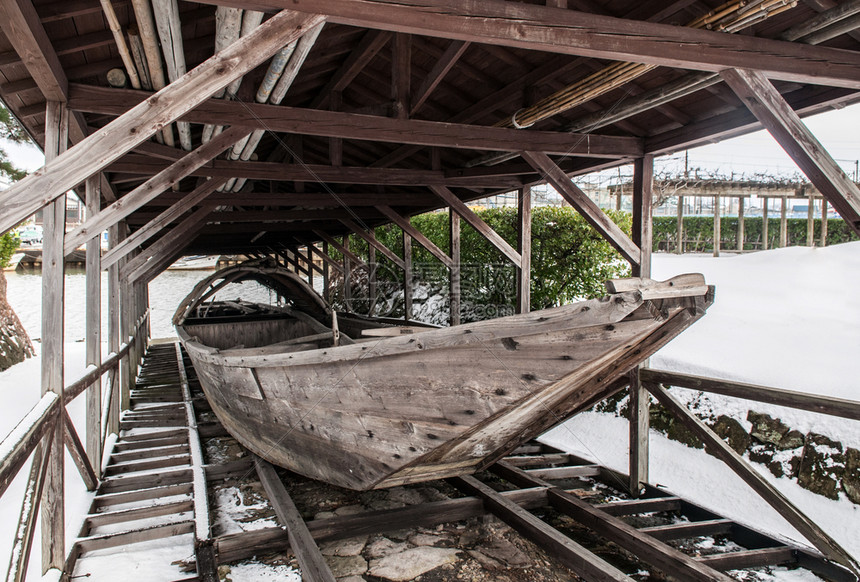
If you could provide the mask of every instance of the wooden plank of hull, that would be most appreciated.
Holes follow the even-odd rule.
[[[307,476],[354,489],[384,487],[473,472],[479,466],[549,421],[551,426],[566,416],[570,407],[584,403],[695,320],[687,308],[689,300],[673,300],[663,322],[642,315],[643,302],[630,296],[616,304],[596,301],[492,321],[439,330],[356,345],[279,355],[236,357],[185,341],[213,408],[229,432],[263,458]],[[411,345],[419,338],[424,349]],[[588,324],[577,328],[577,318]],[[400,382],[396,370],[405,371]]]

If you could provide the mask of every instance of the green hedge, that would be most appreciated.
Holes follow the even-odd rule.
[[[713,216],[688,216],[683,219],[684,228],[685,252],[697,251],[706,252],[713,250]],[[677,218],[670,216],[662,216],[653,218],[654,251],[674,251],[676,246]],[[762,217],[746,217],[744,223],[744,250],[761,250],[762,228]],[[828,219],[828,230],[826,244],[829,245],[858,240],[858,236],[849,229],[843,219]],[[720,217],[721,235],[721,249],[732,250],[737,249],[737,237],[738,217]],[[807,219],[791,218],[788,221],[788,246],[804,246],[807,241]],[[768,218],[768,248],[776,248],[779,243],[780,218]],[[821,219],[814,219],[814,236],[817,245],[820,241]]]
[[[604,280],[629,275],[629,266],[612,247],[570,207],[538,207],[533,210],[532,240],[531,308],[535,310],[567,303],[577,299],[601,296],[605,293]],[[516,297],[516,269],[501,253],[465,222],[461,220],[462,303],[513,309]],[[418,279],[442,290],[447,288],[448,276],[447,269],[421,245],[413,241],[412,249],[414,270]],[[412,217],[412,224],[445,252],[449,249],[449,221],[447,213],[434,212]],[[512,246],[516,247],[517,213],[516,208],[495,208],[478,211],[478,215]],[[402,271],[377,252],[378,276],[381,294],[387,281],[392,292],[400,288]],[[402,258],[402,236],[399,228],[388,225],[375,229],[375,237]],[[605,211],[628,235],[631,230],[631,216],[626,212]],[[350,251],[361,257],[367,257],[368,244],[354,234],[350,239]],[[336,305],[342,300],[336,287],[333,301]],[[329,251],[335,259],[341,259],[340,254],[330,247]],[[360,312],[360,305],[353,306]]]

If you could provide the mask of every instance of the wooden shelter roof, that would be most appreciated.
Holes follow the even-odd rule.
[[[545,180],[544,172],[517,154],[521,151],[545,152],[567,174],[580,174],[625,163],[646,154],[663,154],[759,129],[757,118],[717,73],[726,68],[759,69],[801,116],[860,101],[860,31],[855,31],[858,10],[854,1],[810,0],[722,5],[713,0],[526,0],[402,0],[208,0],[204,3],[177,2],[182,35],[173,34],[188,71],[212,57],[216,49],[216,5],[265,11],[267,20],[282,7],[327,17],[303,62],[292,53],[297,72],[281,102],[258,103],[257,92],[273,59],[268,59],[243,76],[234,96],[204,101],[183,116],[191,149],[201,148],[209,126],[241,126],[247,131],[264,130],[258,146],[230,159],[230,140],[172,188],[168,187],[126,216],[132,234],[201,187],[206,177],[241,179],[199,200],[211,209],[196,237],[178,243],[189,253],[234,253],[260,251],[320,240],[319,231],[334,235],[348,231],[342,219],[365,225],[391,222],[380,206],[407,215],[449,205],[430,187],[444,187],[466,201]],[[149,97],[154,91],[111,87],[107,72],[124,66],[118,46],[99,0],[1,0],[0,19],[0,96],[39,144],[44,145],[46,101],[65,101],[73,112],[69,137],[74,144]],[[184,156],[179,123],[168,126],[174,146],[150,138],[105,166],[102,189],[105,205],[128,194]],[[574,103],[521,130],[512,127],[567,87]],[[112,0],[122,38],[139,28],[131,1]],[[190,219],[201,205],[192,204],[159,223],[160,229]],[[763,20],[751,9],[768,4],[774,12]],[[696,29],[687,26],[710,14],[714,24]],[[144,247],[159,239],[147,236]],[[720,17],[732,9],[732,20]]]

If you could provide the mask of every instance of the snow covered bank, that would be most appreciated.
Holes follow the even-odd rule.
[[[701,272],[716,289],[716,301],[705,316],[651,359],[651,367],[762,384],[802,392],[860,400],[860,385],[854,366],[860,350],[860,305],[856,301],[860,280],[860,243],[855,242],[822,249],[796,247],[738,256],[654,255],[653,278],[662,280],[684,272]],[[800,536],[717,459],[651,431],[651,481],[740,522],[798,540]],[[585,413],[546,434],[541,440],[626,473],[627,469],[627,420],[605,414]],[[674,389],[674,393],[687,403],[694,401],[699,411],[732,416],[748,429],[747,411],[751,409],[777,417],[799,431],[821,433],[856,449],[860,444],[860,422],[708,394],[701,397],[695,391]],[[805,490],[788,478],[774,478],[763,466],[758,469],[785,494],[855,555],[860,556],[860,509],[841,494],[839,501],[829,500]]]

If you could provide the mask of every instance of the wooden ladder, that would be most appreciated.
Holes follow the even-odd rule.
[[[86,560],[93,551],[113,549],[119,554],[129,545],[177,536],[176,545],[187,545],[188,555],[195,553],[195,540],[190,534],[195,534],[194,446],[199,447],[196,430],[189,430],[187,390],[183,390],[183,381],[187,384],[181,351],[176,343],[149,346],[136,383],[130,394],[130,409],[125,412],[120,423],[120,435],[111,452],[100,483],[78,538],[74,543],[65,569],[69,576],[86,574]],[[100,551],[96,559],[110,559],[112,552]],[[84,571],[73,571],[78,566]]]

